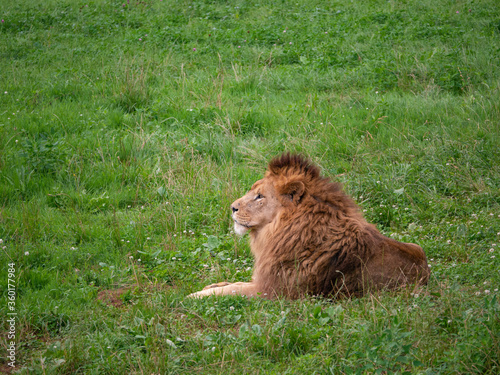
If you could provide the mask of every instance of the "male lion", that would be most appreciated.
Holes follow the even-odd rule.
[[[363,218],[355,202],[344,193],[340,185],[320,176],[319,169],[302,156],[285,153],[271,161],[263,179],[256,182],[248,193],[231,205],[235,231],[241,235],[250,230],[251,250],[255,258],[252,282],[220,283],[207,286],[201,291],[191,294],[190,298],[214,295],[233,295],[258,296],[269,298],[280,296],[295,299],[305,295],[342,296],[361,295],[369,289],[391,289],[409,284],[426,284],[430,274],[424,251],[417,244],[403,243],[384,236]]]

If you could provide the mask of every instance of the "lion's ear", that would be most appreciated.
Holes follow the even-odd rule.
[[[301,181],[291,181],[293,182],[289,182],[282,187],[280,193],[285,196],[293,202],[297,204],[300,200],[304,194],[305,190],[305,186],[303,182]]]

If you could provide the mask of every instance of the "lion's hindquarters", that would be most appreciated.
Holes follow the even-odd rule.
[[[365,267],[366,271],[364,275],[366,281],[372,286],[379,288],[386,288],[391,289],[410,284],[426,284],[430,274],[427,263],[426,257],[421,247],[415,244],[398,242],[389,238],[384,238],[379,244],[371,257],[367,262]]]

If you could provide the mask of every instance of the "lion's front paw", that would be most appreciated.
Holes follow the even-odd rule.
[[[218,283],[212,284],[204,287],[203,290],[211,289],[214,288],[221,287],[232,284],[228,282],[220,282]]]
[[[219,287],[215,286],[218,284],[213,284],[215,285],[208,288],[205,288],[202,290],[191,294],[186,297],[188,298],[200,298],[215,295],[223,295],[223,287]]]

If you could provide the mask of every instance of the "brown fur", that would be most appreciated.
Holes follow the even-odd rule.
[[[251,250],[256,259],[252,280],[248,283],[222,283],[211,285],[199,292],[189,295],[194,298],[209,295],[237,294],[251,296],[298,298],[306,294],[327,296],[346,295],[360,295],[369,289],[392,289],[409,284],[426,284],[430,274],[424,251],[419,245],[399,242],[384,236],[363,218],[355,202],[344,193],[340,185],[320,176],[319,169],[304,158],[298,155],[285,154],[272,160],[263,179],[256,182],[247,194],[232,204],[233,216],[236,231],[241,234],[250,229]]]

